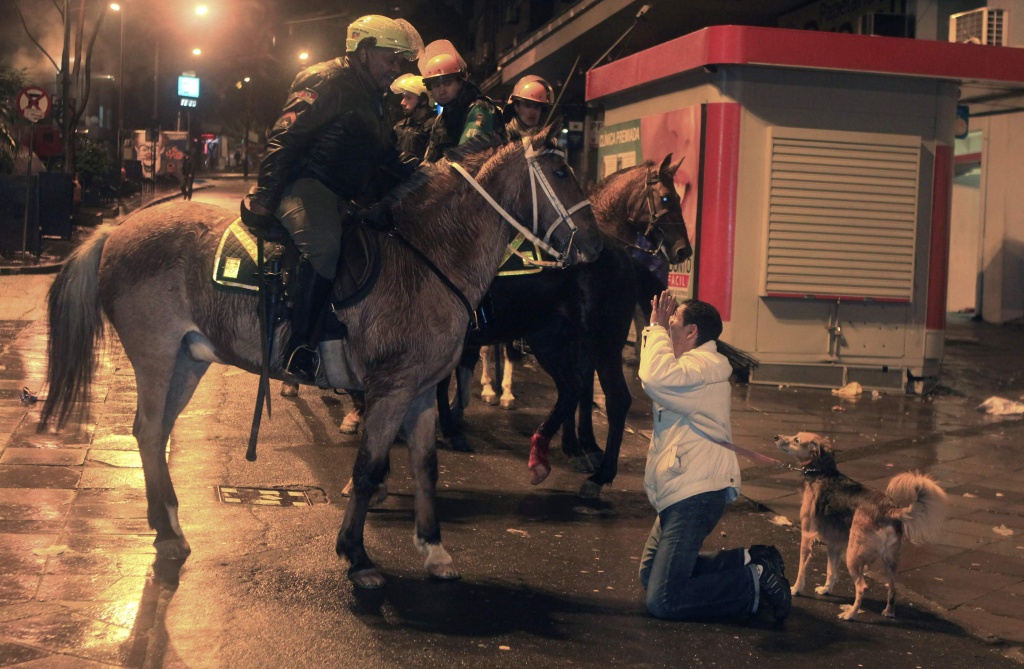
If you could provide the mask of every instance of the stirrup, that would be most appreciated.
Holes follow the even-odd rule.
[[[284,373],[301,384],[312,385],[316,383],[317,377],[321,375],[321,362],[318,349],[307,345],[300,345],[292,351],[283,369]]]

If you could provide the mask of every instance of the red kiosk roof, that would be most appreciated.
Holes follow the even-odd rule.
[[[688,71],[711,65],[746,65],[839,71],[933,78],[971,82],[983,82],[1024,85],[1024,49],[839,33],[727,25],[709,27],[645,50],[591,71],[587,76],[586,100],[593,100]]]

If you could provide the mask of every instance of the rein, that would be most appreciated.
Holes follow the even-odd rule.
[[[646,172],[644,196],[637,200],[632,212],[626,220],[627,224],[635,229],[640,217],[642,207],[646,204],[649,216],[644,232],[638,234],[651,242],[652,248],[645,248],[634,243],[626,241],[626,246],[651,256],[656,256],[663,250],[664,234],[660,229],[662,224],[661,219],[669,213],[668,209],[663,207],[659,209],[655,201],[655,195],[653,187],[660,183],[660,177],[653,173],[651,166],[647,166]],[[657,231],[656,239],[651,236]],[[673,225],[682,225],[682,223],[676,223]]]
[[[485,200],[496,211],[523,236],[537,247],[553,257],[555,261],[540,261],[527,257],[514,248],[509,248],[526,264],[535,266],[564,268],[568,263],[568,258],[574,237],[578,229],[572,219],[572,215],[585,207],[591,206],[590,200],[584,199],[567,210],[558,198],[553,188],[541,169],[537,159],[541,155],[552,154],[565,158],[564,151],[552,148],[546,148],[539,151],[534,150],[528,139],[523,137],[524,152],[530,172],[533,207],[533,227],[532,231],[510,214],[456,161],[450,164]],[[538,184],[559,217],[548,229],[543,239],[539,237],[538,205],[537,188]],[[561,224],[566,224],[570,231],[569,241],[564,252],[558,251],[548,244],[552,234]]]

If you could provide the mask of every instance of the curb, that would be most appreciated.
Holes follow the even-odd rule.
[[[57,273],[63,266],[66,258],[58,262],[52,263],[21,267],[12,267],[0,266],[0,276],[21,275],[33,275]],[[139,207],[136,211],[140,210],[175,199],[181,198],[180,192],[177,191],[155,198],[151,201]],[[214,184],[202,184],[202,185],[194,187],[193,191],[202,190],[209,188],[213,188]]]

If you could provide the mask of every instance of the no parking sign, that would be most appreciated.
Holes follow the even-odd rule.
[[[51,100],[49,94],[41,88],[35,87],[26,87],[17,94],[16,101],[16,107],[19,113],[30,122],[34,123],[46,117],[51,107]]]

